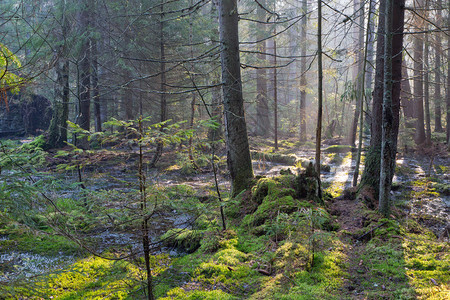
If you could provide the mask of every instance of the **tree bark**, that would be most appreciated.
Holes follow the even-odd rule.
[[[225,125],[227,145],[227,162],[231,177],[232,191],[232,196],[236,195],[246,188],[253,177],[253,172],[249,148],[243,101],[241,76],[240,71],[239,45],[238,30],[238,9],[236,0],[221,0],[219,7],[219,17],[221,52],[222,77],[223,87]]]
[[[424,143],[426,139],[425,132],[425,127],[423,97],[423,46],[424,46],[422,34],[416,34],[414,37],[413,47],[414,47],[413,59],[414,61],[414,91],[416,119],[416,130],[415,141],[417,145]],[[418,31],[423,30],[423,19],[416,15],[415,28]],[[416,14],[420,14],[420,9],[424,9],[423,0],[415,0],[414,3],[417,10]]]
[[[372,120],[371,109],[371,96],[373,80],[375,70],[373,66],[374,64],[374,57],[375,53],[374,49],[375,39],[375,25],[376,9],[376,5],[375,0],[369,0],[369,15],[371,16],[368,21],[368,29],[367,33],[368,35],[367,52],[365,77],[365,83],[366,103],[365,124],[369,129]]]
[[[355,67],[353,71],[353,77],[354,87],[356,91],[356,105],[352,125],[350,130],[349,137],[348,141],[351,146],[355,146],[356,136],[361,107],[363,104],[363,92],[364,88],[361,84],[363,76],[363,64],[364,56],[363,52],[364,44],[364,1],[360,0],[354,0],[354,14],[358,15],[358,21],[359,25],[357,30],[355,33],[356,37],[355,62]]]
[[[217,141],[223,138],[222,129],[222,101],[221,88],[217,86],[220,82],[220,75],[217,71],[213,71],[211,75],[211,84],[215,86],[211,90],[211,113],[212,119],[216,122],[217,126],[209,128],[208,133],[208,139],[211,141]],[[213,0],[211,4],[211,15],[213,19],[218,21],[219,17],[218,16],[216,7],[217,5],[217,0]],[[211,39],[212,43],[216,43],[212,41],[217,41],[219,37],[219,33],[218,26],[215,26],[212,32]]]
[[[363,173],[360,184],[360,189],[365,188],[369,188],[374,193],[374,198],[378,199],[378,191],[380,183],[379,179],[380,171],[381,138],[382,134],[382,129],[380,120],[382,116],[382,106],[384,86],[384,63],[385,17],[385,13],[380,13],[378,18],[377,41],[376,60],[375,81],[372,104],[372,116],[371,135],[370,146],[366,156],[364,172]],[[379,12],[384,12],[386,8],[386,4],[385,0],[380,0]]]
[[[165,51],[164,28],[164,2],[161,2],[160,9],[160,20],[159,24],[160,26],[159,30],[160,48],[160,61],[161,59],[160,66],[160,92],[161,90],[160,99],[160,122],[163,122],[167,120],[167,111],[166,88],[166,74]],[[152,159],[150,163],[150,167],[154,167],[160,158],[162,154],[163,148],[163,143],[158,141],[157,145],[156,150]],[[164,130],[164,127],[161,127],[161,130]]]
[[[366,158],[364,171],[360,185],[360,190],[365,189],[371,190],[375,199],[381,198],[380,189],[381,184],[387,184],[391,186],[395,168],[395,161],[399,124],[399,119],[402,61],[403,37],[404,15],[404,0],[399,1],[393,1],[392,13],[394,17],[392,23],[392,75],[391,104],[392,114],[390,135],[385,135],[386,139],[384,157],[385,161],[384,168],[384,173],[388,172],[384,178],[384,182],[380,180],[381,168],[382,124],[379,120],[383,118],[383,108],[385,73],[384,50],[385,14],[381,13],[379,16],[377,50],[375,86],[372,106],[373,116],[371,134],[371,143]],[[380,3],[380,12],[386,11],[386,2],[383,0]],[[386,197],[386,188],[383,188],[384,197]],[[385,118],[389,118],[388,114]]]
[[[447,85],[446,106],[446,112],[447,110],[446,117],[446,137],[448,149],[450,149],[450,38],[448,35],[448,41],[447,62]],[[450,14],[448,17],[448,25],[450,28]]]
[[[54,112],[49,129],[49,136],[47,142],[47,146],[50,148],[58,148],[64,146],[67,141],[67,125],[69,110],[69,99],[70,95],[69,78],[69,60],[66,58],[67,54],[67,45],[64,44],[61,48],[58,60],[56,63],[56,70],[57,76],[55,92]],[[60,40],[65,40],[68,34],[69,29],[66,12],[66,4],[63,0],[60,5],[62,19],[61,20],[61,33]]]
[[[132,90],[132,72],[126,64],[123,68],[123,75],[124,73],[123,79],[124,85],[122,99],[123,107],[125,115],[125,120],[130,120],[134,119],[134,114],[133,110],[134,106],[134,96]],[[124,51],[128,53],[129,46],[131,43],[131,35],[132,33],[130,29],[127,29],[124,33]]]
[[[425,33],[424,54],[424,63],[425,71],[423,75],[424,83],[424,94],[425,114],[426,136],[426,145],[431,145],[431,125],[430,108],[429,101],[430,103],[429,94],[429,78],[428,74],[429,66],[429,57],[428,59],[429,52],[428,35],[429,34]]]
[[[89,30],[90,24],[89,10],[90,6],[90,0],[82,0],[83,5],[80,14],[80,22],[82,37],[82,43],[81,50],[79,54],[80,68],[80,88],[79,101],[80,105],[79,110],[79,126],[85,130],[90,130],[90,107],[91,97],[90,93],[91,89],[91,69],[90,71],[91,63],[91,58]],[[80,148],[87,149],[89,148],[89,143],[87,137],[78,139],[78,145]]]
[[[366,92],[364,91],[366,86],[365,80],[366,78],[367,60],[369,47],[370,35],[370,28],[372,8],[373,3],[371,0],[369,3],[368,17],[367,26],[366,39],[364,47],[363,64],[361,79],[361,91],[362,91],[361,95],[360,118],[359,139],[357,156],[355,166],[355,170],[353,176],[353,186],[357,186],[358,179],[359,175],[359,170],[362,152],[363,137],[364,115],[363,111],[364,99],[366,99]],[[363,23],[361,27],[363,27]]]
[[[447,36],[448,45],[447,56],[447,85],[446,106],[446,112],[447,110],[446,117],[446,130],[447,146],[449,150],[450,148],[450,37],[448,34]],[[450,13],[447,18],[447,27],[450,28]]]
[[[95,132],[101,132],[102,130],[101,108],[100,101],[101,101],[100,96],[99,78],[98,61],[98,55],[97,42],[94,38],[92,41],[92,76],[93,96],[94,108]]]
[[[318,15],[317,44],[318,48],[317,52],[318,64],[318,113],[317,117],[316,138],[315,168],[316,174],[320,184],[320,169],[321,161],[320,157],[321,153],[321,145],[322,123],[322,113],[323,91],[323,82],[322,59],[322,0],[318,0]]]
[[[384,84],[383,88],[384,92],[383,98],[382,121],[382,136],[381,149],[380,172],[379,203],[379,211],[386,216],[389,216],[390,206],[390,181],[389,179],[390,175],[391,153],[393,148],[392,133],[393,114],[392,105],[392,88],[393,84],[392,65],[392,58],[393,54],[392,43],[393,36],[392,29],[392,22],[393,14],[392,5],[393,0],[386,0],[385,17],[385,37],[384,58]]]
[[[277,65],[277,49],[276,40],[274,36],[273,45],[274,60],[273,79],[273,83],[274,111],[274,147],[277,152],[278,148],[278,91],[277,86],[278,82],[277,77],[277,73],[278,71],[276,67]],[[273,33],[276,34],[276,31]]]
[[[266,41],[262,39],[264,39],[266,34],[265,27],[264,23],[258,23],[257,28],[257,32],[256,36],[257,40],[263,40],[257,43],[257,49],[258,53],[257,55],[260,67],[262,67],[256,70],[257,76],[257,95],[256,99],[257,105],[257,127],[256,134],[260,136],[267,136],[269,133],[270,124],[269,121],[269,112],[267,90],[267,72],[265,68],[266,62]],[[266,12],[259,4],[257,10],[258,20],[265,23]],[[260,2],[262,6],[266,5],[266,0],[261,0]]]
[[[442,100],[441,87],[441,58],[442,44],[441,40],[442,36],[440,32],[435,33],[436,38],[435,51],[435,72],[434,70],[435,78],[434,102],[435,104],[435,132],[444,132],[442,124],[442,113],[441,104]],[[436,22],[437,26],[441,27],[443,23],[442,20],[442,11],[441,13],[442,5],[442,0],[437,0],[436,9]]]
[[[62,108],[60,124],[60,137],[61,135],[60,141],[63,143],[67,142],[67,123],[69,116],[70,87],[69,76],[70,67],[68,59],[64,59],[62,70],[62,84],[63,88],[62,92]]]
[[[386,38],[385,42],[384,83],[383,109],[382,122],[381,166],[380,171],[379,209],[382,214],[389,216],[391,203],[390,198],[390,194],[395,167],[395,163],[397,148],[397,143],[399,124],[400,93],[402,62],[403,37],[404,19],[404,8],[405,0],[396,1],[394,0],[386,0],[386,17],[385,24]]]
[[[301,74],[300,75],[300,142],[304,142],[307,140],[306,129],[306,88],[307,84],[306,75],[307,68],[306,61],[307,34],[307,16],[308,0],[302,0],[302,10],[303,16],[301,24],[301,59],[300,66],[301,64],[300,70]]]

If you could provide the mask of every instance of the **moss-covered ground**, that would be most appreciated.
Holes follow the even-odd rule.
[[[408,179],[408,184],[396,186],[395,206],[389,219],[384,219],[360,200],[346,199],[342,182],[325,185],[323,200],[318,198],[316,178],[304,172],[298,175],[288,173],[272,178],[258,177],[250,188],[233,199],[223,199],[222,203],[212,197],[197,197],[191,187],[181,185],[163,192],[173,201],[165,209],[180,210],[184,207],[191,212],[197,210],[201,213],[189,229],[173,229],[160,237],[165,246],[179,248],[183,254],[178,256],[154,255],[151,260],[155,298],[160,299],[407,299],[450,299],[450,247],[448,236],[439,236],[426,226],[434,220],[425,220],[423,215],[409,214],[410,206],[405,200],[414,198],[424,202],[431,198],[449,194],[447,182],[428,176],[414,178],[415,171],[407,166],[398,166],[398,174]],[[114,260],[94,256],[82,251],[72,240],[57,235],[36,216],[33,220],[34,227],[20,225],[12,220],[0,219],[0,254],[17,251],[53,256],[61,253],[73,255],[75,260],[46,274],[13,281],[0,280],[0,299],[145,299],[145,289],[143,284],[146,280],[142,258],[138,255],[128,259]],[[86,232],[91,231],[90,220],[82,207],[61,200],[61,207],[71,211],[72,217],[66,220],[68,224]],[[351,158],[351,153],[343,147],[335,147],[326,154],[331,163],[346,164]],[[281,155],[272,155],[271,159],[292,159],[287,150],[298,145],[285,141],[281,145]],[[104,254],[112,258],[122,254],[127,249],[110,249]],[[121,211],[115,207],[108,207],[109,218],[119,218]],[[227,228],[223,230],[219,212],[220,205],[224,208]],[[447,166],[433,165],[436,174],[448,174]],[[1,264],[0,277],[11,266]],[[111,199],[114,195],[106,193],[95,197]],[[258,153],[273,153],[258,147]]]

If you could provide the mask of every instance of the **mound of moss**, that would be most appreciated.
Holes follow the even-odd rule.
[[[170,247],[176,248],[180,250],[188,253],[192,253],[200,247],[200,242],[202,238],[203,232],[204,231],[198,230],[180,229],[177,228],[167,231],[161,238],[163,245]]]
[[[333,145],[323,149],[324,154],[325,153],[346,153],[352,151],[353,151],[354,148],[348,145]]]
[[[251,154],[252,159],[256,160],[269,161],[269,162],[285,164],[290,165],[295,165],[297,161],[297,157],[293,154],[287,154],[276,153],[262,152],[252,151]]]

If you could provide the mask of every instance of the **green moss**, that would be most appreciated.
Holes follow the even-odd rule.
[[[303,159],[299,161],[298,161],[296,165],[299,168],[306,168],[304,169],[310,168],[314,168],[314,162],[313,160],[309,160]],[[327,164],[323,164],[322,162],[321,167],[321,171],[324,172],[330,172],[331,170],[331,166]]]
[[[332,164],[340,165],[343,161],[343,157],[337,153],[333,153],[335,152],[331,153],[330,153],[327,155],[330,160],[329,162]]]
[[[269,239],[268,237],[264,235],[260,235],[256,236],[250,233],[249,232],[246,228],[244,228],[239,231],[238,238],[238,245],[235,247],[239,250],[245,253],[262,253],[265,249]],[[264,230],[264,228],[261,229]]]
[[[276,265],[281,267],[284,272],[264,283],[264,288],[258,293],[249,298],[251,299],[343,299],[338,293],[342,288],[345,275],[346,261],[345,253],[343,255],[343,244],[336,239],[332,239],[327,246],[333,245],[333,250],[329,251],[323,251],[316,253],[313,267],[309,272],[305,270],[305,264],[309,254],[308,250],[301,244],[286,243],[278,249],[278,253]]]
[[[324,154],[325,153],[346,153],[352,151],[352,147],[347,145],[333,145],[323,149]]]
[[[282,141],[278,141],[280,142],[278,143],[280,147],[288,148],[292,148],[296,147],[297,144],[295,143],[298,141],[294,140],[291,141],[287,140],[280,140]]]
[[[368,299],[379,299],[385,297],[395,297],[392,299],[445,299],[448,294],[450,278],[450,254],[446,250],[448,244],[437,240],[432,233],[411,219],[406,220],[403,224],[383,219],[378,222],[388,222],[383,229],[376,230],[374,238],[370,240],[359,258],[362,277],[361,285]],[[379,288],[384,285],[384,289]]]
[[[38,281],[28,283],[27,287],[16,286],[14,291],[9,290],[6,294],[6,296],[14,294],[24,297],[51,299],[53,298],[64,299],[129,299],[140,288],[140,272],[137,267],[123,260],[119,261],[91,257],[79,261],[70,266],[66,269],[52,274]],[[157,275],[163,270],[160,268],[154,268],[154,275]],[[158,258],[153,260],[153,264],[163,264]]]
[[[450,167],[442,165],[434,165],[435,172],[438,174],[445,174],[449,172],[450,171]]]
[[[279,247],[275,252],[276,258],[273,267],[278,270],[282,270],[288,274],[300,269],[305,269],[308,263],[310,255],[310,251],[307,246],[308,242],[304,241],[300,243],[289,241],[287,241]]]
[[[442,195],[449,196],[450,196],[450,184],[441,183],[437,183],[433,185],[433,186],[438,193]]]
[[[295,155],[291,154],[287,155],[279,153],[275,153],[261,152],[252,151],[251,153],[252,159],[256,160],[267,161],[275,163],[280,163],[290,165],[295,165],[297,158]]]
[[[79,246],[74,242],[66,238],[66,237],[54,235],[50,233],[46,234],[40,233],[38,234],[26,232],[16,232],[16,233],[9,235],[10,240],[14,242],[14,246],[15,250],[20,251],[28,252],[38,254],[46,256],[49,255],[56,255],[62,252],[66,254],[79,254],[81,250]],[[8,248],[4,249],[7,250]]]
[[[243,221],[243,225],[249,225],[256,226],[260,225],[264,223],[268,220],[275,218],[277,214],[281,212],[288,213],[295,211],[298,207],[298,201],[295,201],[292,196],[287,196],[275,197],[267,196],[264,200],[260,206],[259,206],[254,214],[246,216]]]
[[[175,288],[168,292],[167,297],[159,298],[162,300],[172,300],[176,299],[191,300],[225,300],[240,299],[220,290],[212,290],[214,291],[206,290],[194,290],[186,291],[181,288]]]
[[[205,231],[196,230],[180,229],[171,229],[164,234],[161,238],[164,245],[176,248],[189,253],[193,252],[200,247],[200,242]]]
[[[215,254],[213,257],[216,260],[220,263],[226,264],[230,266],[236,266],[243,262],[245,262],[248,256],[248,255],[234,248],[227,248]]]

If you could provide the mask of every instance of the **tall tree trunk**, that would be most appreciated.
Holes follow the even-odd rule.
[[[101,101],[100,96],[99,80],[98,59],[98,55],[97,42],[94,38],[92,41],[92,76],[93,96],[94,108],[95,132],[101,132],[102,130],[101,108],[100,101]]]
[[[160,121],[163,122],[167,120],[167,111],[166,88],[166,67],[165,58],[166,60],[165,52],[164,29],[164,13],[163,15],[164,9],[163,1],[160,10],[161,15],[160,26],[160,57],[161,61],[160,66],[160,74],[161,72],[160,79],[161,79],[160,86],[161,95],[160,102]]]
[[[224,107],[225,125],[227,145],[227,161],[232,183],[232,195],[236,195],[246,188],[253,177],[253,172],[249,148],[243,101],[241,76],[240,71],[239,45],[238,30],[238,9],[236,0],[221,0],[219,7],[220,40],[221,46],[221,57]]]
[[[390,199],[389,195],[390,191],[389,179],[390,175],[390,162],[393,143],[391,139],[392,135],[392,124],[393,120],[392,103],[392,82],[393,78],[392,71],[392,57],[393,53],[392,46],[392,39],[393,35],[392,30],[392,16],[393,18],[392,8],[393,0],[386,0],[385,17],[385,24],[384,71],[384,88],[382,118],[382,141],[381,146],[380,175],[379,208],[380,212],[387,216],[389,215],[390,205]]]
[[[402,62],[403,38],[405,0],[386,0],[386,13],[385,26],[386,38],[385,42],[384,83],[384,90],[382,116],[382,136],[380,168],[379,211],[389,217],[390,207],[390,193],[395,169],[395,165],[399,124],[400,94]]]
[[[447,146],[449,150],[450,148],[450,35],[447,35],[447,43],[448,41],[447,48],[448,48],[447,53],[447,86],[446,105],[446,130]],[[450,27],[450,13],[447,18],[447,25],[449,29]]]
[[[160,46],[160,92],[161,90],[160,99],[160,122],[163,122],[167,120],[167,112],[166,89],[166,73],[165,52],[164,29],[164,2],[161,2],[160,9],[160,20],[159,24],[160,26],[159,30]],[[160,158],[162,154],[163,148],[163,143],[158,141],[155,153],[150,163],[150,167],[154,167]],[[161,130],[164,130],[164,127],[161,127]]]
[[[221,87],[217,86],[220,82],[220,74],[214,70],[211,75],[210,83],[214,86],[211,90],[211,115],[213,120],[217,126],[213,126],[209,128],[208,133],[208,139],[211,141],[219,141],[222,137],[222,102]],[[211,15],[213,19],[218,21],[217,6],[217,0],[213,0],[211,4]],[[219,33],[218,26],[214,26],[211,37],[211,42],[215,44],[216,43],[212,41],[217,41],[219,37]],[[215,64],[214,67],[215,70]]]
[[[361,84],[363,76],[363,64],[364,56],[363,52],[364,44],[364,1],[360,0],[354,0],[354,12],[355,16],[358,15],[358,28],[355,33],[356,37],[355,62],[355,67],[353,71],[353,79],[354,85],[356,92],[356,105],[354,113],[354,117],[349,135],[349,139],[348,141],[351,146],[355,146],[356,136],[361,107],[363,104],[363,88]]]
[[[61,135],[60,141],[63,143],[67,142],[67,122],[69,118],[69,109],[70,93],[69,70],[70,72],[69,59],[64,58],[63,62],[62,71],[62,109],[60,123],[60,137]]]
[[[360,184],[360,189],[369,189],[374,196],[375,199],[378,199],[378,192],[380,183],[379,179],[380,171],[380,161],[381,145],[382,129],[380,120],[382,116],[382,109],[384,85],[384,59],[385,21],[385,13],[380,13],[378,18],[377,41],[376,60],[375,81],[372,104],[372,116],[371,135],[370,146],[366,156],[364,172],[363,173]],[[379,11],[384,12],[386,8],[386,0],[380,0]]]
[[[426,139],[425,134],[424,116],[423,97],[423,34],[416,34],[414,37],[413,48],[414,46],[413,60],[414,58],[414,90],[416,118],[416,133],[415,140],[417,145],[424,143]],[[415,26],[415,30],[419,31],[423,30],[423,20],[420,16],[416,16]],[[420,14],[420,9],[424,9],[423,0],[415,0],[414,2],[417,12],[415,13]]]
[[[134,96],[132,90],[132,74],[128,65],[123,68],[124,75],[124,79],[125,85],[123,91],[123,107],[125,115],[125,120],[130,120],[134,119],[133,107],[134,105]],[[128,47],[131,43],[131,39],[130,35],[132,34],[128,28],[124,34],[125,51],[128,51]]]
[[[429,52],[428,35],[429,34],[425,33],[424,56],[424,63],[425,71],[423,75],[424,83],[424,95],[425,113],[426,135],[426,145],[431,145],[431,124],[429,98],[429,78],[428,74],[429,66],[429,57],[428,59]]]
[[[435,104],[435,132],[443,132],[444,130],[442,124],[442,113],[441,104],[442,100],[441,89],[441,58],[442,44],[441,40],[442,36],[440,32],[434,32],[436,39],[435,46],[435,72],[434,70],[435,78],[434,102]],[[441,27],[443,23],[442,20],[442,11],[441,13],[442,5],[442,0],[437,0],[436,6],[436,22],[437,26]]]
[[[322,123],[322,113],[323,91],[323,82],[322,59],[322,0],[318,0],[318,13],[317,44],[318,48],[317,52],[318,58],[318,111],[317,119],[316,136],[316,143],[315,164],[316,162],[315,168],[318,178],[320,184],[320,169],[321,161],[320,157],[321,153],[321,145]],[[319,189],[320,192],[320,186]]]
[[[196,92],[192,92],[191,107],[191,113],[189,123],[189,129],[193,131],[195,118],[196,96]],[[192,60],[194,58],[193,43],[193,13],[191,13],[189,17],[189,36],[190,52],[190,56]],[[188,142],[188,153],[189,159],[193,168],[197,169],[199,168],[195,161],[193,153],[193,135],[191,135]],[[191,74],[189,75],[195,83],[195,73],[194,64],[191,64],[191,67],[189,71]],[[189,4],[192,8],[193,2],[194,1],[190,0]]]
[[[257,105],[257,129],[256,134],[262,136],[267,136],[269,133],[270,124],[269,121],[269,110],[268,106],[267,85],[267,73],[265,68],[266,62],[266,41],[262,39],[264,39],[267,33],[264,23],[258,23],[257,28],[257,32],[256,36],[258,41],[261,41],[257,43],[257,51],[259,52],[257,55],[259,62],[260,67],[257,71],[257,95],[256,99]],[[259,4],[257,10],[258,20],[265,23],[266,12]],[[262,6],[266,5],[266,0],[261,0],[260,2]]]
[[[49,136],[47,142],[47,146],[50,148],[58,148],[64,146],[67,141],[67,125],[69,110],[69,99],[70,95],[69,84],[69,60],[66,58],[67,54],[67,45],[64,44],[61,48],[58,60],[56,63],[56,69],[57,77],[55,91],[54,111],[49,130]],[[60,2],[61,16],[62,17],[61,24],[61,31],[62,35],[58,38],[61,40],[65,40],[68,34],[69,27],[68,25],[65,0]]]
[[[60,147],[64,144],[61,143],[61,134],[60,129],[62,109],[62,104],[60,101],[62,100],[61,85],[62,79],[61,72],[59,64],[57,61],[56,65],[56,69],[57,77],[55,89],[55,98],[52,104],[53,110],[52,118],[48,130],[48,137],[46,143],[46,147],[51,149]]]
[[[375,27],[376,9],[376,5],[375,0],[369,0],[369,16],[367,34],[368,34],[367,52],[365,77],[365,87],[366,101],[365,106],[366,104],[365,124],[369,129],[372,120],[371,115],[371,96],[373,81],[374,74],[375,70],[373,66],[374,64],[374,57],[375,53],[374,49],[375,39]]]
[[[307,68],[306,59],[307,35],[307,16],[308,0],[302,0],[302,13],[303,15],[301,25],[301,47],[300,78],[300,142],[305,142],[307,138],[306,133],[306,88],[307,84],[306,75]]]
[[[357,186],[358,179],[359,175],[359,170],[362,152],[363,136],[364,118],[363,109],[364,101],[363,101],[366,97],[365,88],[366,84],[365,82],[366,76],[365,76],[367,65],[367,60],[369,47],[370,35],[370,28],[372,8],[373,2],[370,0],[369,5],[366,38],[364,47],[363,64],[360,86],[361,92],[360,120],[359,136],[358,149],[356,161],[355,166],[355,170],[353,176],[353,186]]]
[[[277,48],[275,34],[276,36],[276,30],[274,30],[273,51],[274,56],[274,60],[273,79],[273,83],[274,111],[274,144],[275,150],[278,150],[278,92],[277,83],[278,85],[277,74],[278,70],[277,69]]]
[[[91,73],[90,66],[91,68],[91,61],[90,40],[89,36],[90,32],[90,19],[89,14],[90,4],[90,0],[83,0],[80,15],[80,23],[82,35],[82,44],[80,54],[80,88],[79,101],[80,105],[79,110],[79,124],[82,129],[86,130],[90,130],[90,107]],[[89,148],[89,143],[87,137],[78,139],[78,145],[80,148],[87,149]]]

